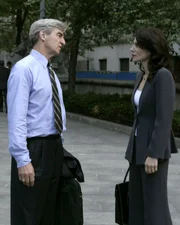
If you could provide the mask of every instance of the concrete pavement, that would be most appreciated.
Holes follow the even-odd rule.
[[[124,154],[128,140],[128,136],[124,134],[120,134],[116,132],[103,129],[79,121],[69,120],[68,119],[67,124],[68,131],[64,134],[65,140],[65,148],[77,157],[81,162],[85,177],[85,183],[81,184],[84,202],[84,218],[85,222],[84,225],[115,225],[114,218],[114,188],[115,184],[122,181],[125,172],[128,165],[124,158]],[[7,147],[8,142],[6,114],[1,112],[0,117],[0,225],[9,225],[9,206],[10,198],[9,200],[10,182],[10,159]],[[175,225],[180,225],[180,153],[172,156],[170,164],[168,185],[169,189],[169,198],[170,208],[174,224]]]

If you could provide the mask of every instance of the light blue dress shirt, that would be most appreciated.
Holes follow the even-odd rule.
[[[9,145],[9,149],[10,153],[15,159],[17,163],[17,167],[21,167],[26,165],[31,161],[27,147],[27,138],[38,136],[45,136],[53,134],[58,134],[55,128],[52,95],[52,90],[49,72],[47,66],[48,60],[41,54],[38,51],[32,50],[30,54],[26,57],[16,63],[12,69],[9,77],[8,84],[7,102],[8,104],[8,123]],[[63,131],[67,130],[66,129],[66,115],[64,106],[61,86],[59,80],[55,73],[55,77],[59,93],[62,115],[63,127]]]

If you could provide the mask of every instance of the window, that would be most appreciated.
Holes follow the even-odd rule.
[[[129,58],[121,58],[120,61],[120,71],[123,72],[129,72]]]
[[[100,71],[107,71],[107,59],[100,59],[99,62]]]
[[[79,60],[78,62],[77,60],[76,70],[79,71],[89,71],[89,60]]]

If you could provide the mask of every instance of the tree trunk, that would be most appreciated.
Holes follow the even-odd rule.
[[[68,88],[68,91],[72,93],[75,92],[75,88],[76,74],[76,68],[78,53],[79,49],[80,35],[76,35],[75,39],[73,41],[70,53],[69,70]],[[75,34],[77,34],[76,32]]]
[[[17,32],[16,37],[16,46],[19,46],[21,43],[21,37],[23,28],[25,21],[26,18],[28,13],[28,9],[26,8],[25,7],[23,11],[23,9],[18,9],[16,12],[16,28]]]
[[[16,28],[17,32],[16,37],[16,46],[19,46],[21,42],[21,38],[22,28],[22,9],[18,9],[16,13]]]

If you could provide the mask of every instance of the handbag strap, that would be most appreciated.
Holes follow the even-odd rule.
[[[130,167],[128,167],[128,168],[125,175],[123,182],[124,183],[125,183],[130,169]]]

